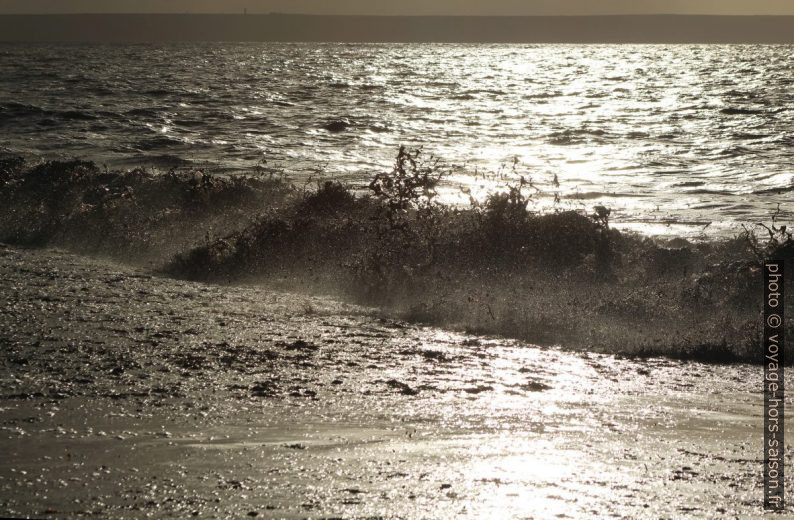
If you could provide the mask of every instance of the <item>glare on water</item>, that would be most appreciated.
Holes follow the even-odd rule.
[[[55,156],[81,156],[114,165],[190,166],[245,171],[264,160],[297,176],[323,174],[362,186],[373,173],[389,168],[399,144],[421,146],[458,170],[476,199],[504,186],[511,178],[497,175],[519,159],[514,176],[530,177],[542,191],[535,196],[541,209],[558,194],[564,209],[586,210],[596,204],[612,207],[614,223],[655,233],[698,235],[708,225],[708,233],[730,234],[739,223],[766,219],[778,203],[790,202],[794,180],[790,165],[794,151],[794,92],[789,88],[794,69],[791,46],[691,45],[345,45],[323,44],[183,44],[138,46],[37,46],[5,45],[0,50],[0,129],[13,128],[4,144],[13,151]],[[475,178],[475,172],[496,176],[489,184]],[[548,184],[555,174],[560,188]]]

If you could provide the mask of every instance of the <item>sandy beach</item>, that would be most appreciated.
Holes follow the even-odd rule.
[[[373,310],[319,298],[279,292],[260,286],[218,286],[161,278],[147,271],[59,251],[0,246],[0,454],[0,514],[5,516],[126,518],[167,517],[354,518],[614,518],[755,517],[762,508],[760,368],[747,365],[714,365],[658,359],[640,361],[539,347],[501,339],[466,335],[389,320]]]

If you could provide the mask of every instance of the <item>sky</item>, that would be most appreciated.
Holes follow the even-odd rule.
[[[794,0],[0,0],[0,14],[91,13],[169,12],[240,13],[245,9],[250,13],[266,13],[271,12],[321,14],[424,15],[587,15],[610,14],[701,14],[756,15],[794,14]]]

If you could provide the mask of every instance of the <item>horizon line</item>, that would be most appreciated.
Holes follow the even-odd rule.
[[[380,42],[519,43],[749,43],[794,44],[794,15],[699,15],[663,14],[483,16],[461,15],[373,15],[311,14],[271,12],[267,13],[130,13],[9,14],[0,16],[0,41],[91,41],[114,42],[197,41]]]

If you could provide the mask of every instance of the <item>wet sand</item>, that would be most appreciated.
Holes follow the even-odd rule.
[[[384,319],[375,311],[322,298],[283,293],[259,286],[213,286],[161,278],[145,271],[63,252],[0,247],[0,516],[62,517],[83,515],[104,518],[182,517],[349,518],[591,518],[759,517],[762,503],[761,367],[707,365],[658,359],[639,361],[538,347],[507,340],[471,336]]]

